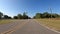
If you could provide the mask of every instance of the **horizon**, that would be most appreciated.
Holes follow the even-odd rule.
[[[0,12],[2,12],[4,14],[12,17],[18,14],[24,14],[22,13],[27,12],[27,14],[29,17],[33,17],[36,13],[40,13],[47,12],[51,13],[49,9],[50,7],[52,9],[52,13],[55,13],[60,14],[60,7],[59,9],[60,5],[60,0],[0,0]]]

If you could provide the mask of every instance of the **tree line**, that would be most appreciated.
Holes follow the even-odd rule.
[[[19,14],[18,15],[13,17],[15,19],[30,19],[32,18],[27,15],[26,14],[24,11],[23,15]]]
[[[46,12],[42,13],[36,13],[36,14],[33,18],[37,19],[36,18],[38,19],[41,18],[60,18],[60,15],[55,13],[51,13],[53,14]]]
[[[55,13],[51,13],[53,14],[46,12],[42,13],[36,13],[35,17],[34,15],[33,18],[34,19],[45,18],[60,18],[60,15]],[[16,15],[18,16],[13,16],[13,18],[7,15],[4,15],[1,11],[0,14],[0,19],[30,19],[32,18],[27,15],[26,14],[24,11],[23,15],[21,14]]]
[[[19,14],[17,16],[13,16],[13,18],[7,15],[4,15],[1,11],[0,14],[0,19],[32,19],[27,15],[26,14],[24,11],[23,15]]]
[[[13,19],[11,17],[7,15],[3,15],[2,11],[1,13],[0,11],[0,19]]]

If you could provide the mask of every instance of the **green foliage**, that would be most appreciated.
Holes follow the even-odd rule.
[[[39,19],[40,18],[60,18],[60,15],[55,13],[56,14],[53,13],[51,14],[47,12],[43,12],[45,13],[36,13],[36,14],[33,18]],[[18,14],[19,15],[12,17],[15,19],[31,19],[26,13],[25,11],[23,14],[24,15]],[[0,18],[1,20],[3,16],[4,19],[11,19],[11,17],[7,15],[2,15],[4,14],[0,12]]]
[[[24,11],[23,15],[23,19],[28,19],[28,17]]]
[[[43,14],[39,13],[35,13],[37,14],[32,18],[56,18],[60,17],[60,15],[56,14],[52,13],[54,14],[47,13],[49,12],[44,12]]]
[[[16,16],[12,17],[15,19],[18,19],[18,17]]]
[[[41,18],[42,14],[40,13],[36,13],[35,19],[36,18]]]
[[[20,14],[17,15],[18,19],[22,19],[24,17]]]
[[[0,12],[0,20],[2,18],[3,14],[3,13]]]
[[[13,17],[15,19],[31,19],[29,16],[28,17],[24,11],[23,15],[19,14],[18,15]]]
[[[47,12],[44,12],[43,14],[43,18],[50,18],[51,16],[52,15]]]
[[[11,19],[11,17],[7,15],[3,15],[5,16],[2,18],[7,19]]]

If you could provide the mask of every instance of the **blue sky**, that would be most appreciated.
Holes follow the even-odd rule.
[[[49,8],[51,8],[54,14],[55,13],[60,14],[60,0],[0,0],[0,12],[4,13],[5,14],[10,16],[14,16],[20,13],[21,14],[25,12],[27,12],[27,16],[28,14],[31,18],[32,17],[37,13],[49,12],[50,14]]]

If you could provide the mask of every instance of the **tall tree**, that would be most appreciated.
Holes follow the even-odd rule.
[[[10,16],[6,15],[5,14],[3,18],[6,19],[12,19]]]
[[[50,18],[51,16],[52,15],[47,12],[44,12],[43,15],[44,18]]]
[[[23,15],[23,19],[28,19],[28,15],[27,17],[26,12],[24,12]]]
[[[16,16],[12,17],[15,19],[18,19],[18,17]]]
[[[3,14],[3,13],[0,12],[0,20],[2,18]]]
[[[17,15],[18,19],[22,19],[23,18],[21,14],[19,14]]]
[[[4,19],[8,19],[8,15],[4,15]]]
[[[36,18],[42,18],[42,14],[40,13],[35,13],[37,14],[33,17]]]

